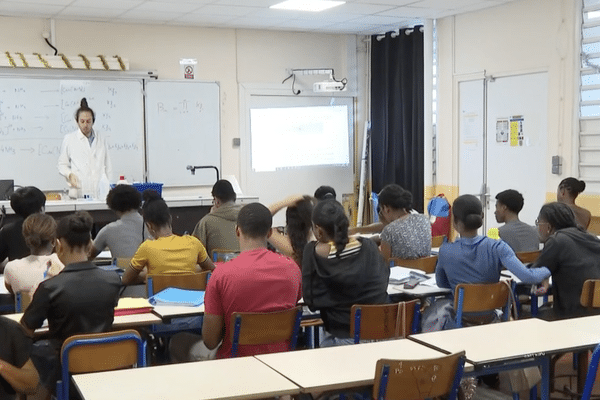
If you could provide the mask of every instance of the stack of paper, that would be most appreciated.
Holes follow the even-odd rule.
[[[115,309],[115,316],[124,315],[137,314],[151,312],[154,307],[149,303],[147,299],[141,298],[120,298],[117,306]]]

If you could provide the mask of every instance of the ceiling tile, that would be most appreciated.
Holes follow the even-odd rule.
[[[500,5],[514,0],[346,0],[346,4],[320,13],[303,12],[269,9],[281,0],[26,0],[22,1],[0,0],[0,15],[48,18],[65,18],[86,21],[110,20],[114,22],[130,22],[148,24],[171,24],[176,25],[289,30],[313,32],[369,34],[375,34],[407,26],[425,18],[438,18]]]
[[[85,16],[85,18],[101,18],[99,19],[116,17],[124,13],[124,9],[112,8],[108,8],[76,7],[72,6],[64,9],[57,15],[62,16],[67,16],[71,17],[76,16]]]
[[[191,12],[197,10],[203,6],[195,3],[179,2],[151,1],[145,1],[140,5],[134,8],[135,10],[148,11],[154,12],[179,13],[184,13]]]
[[[210,4],[209,5],[205,5],[196,11],[196,13],[207,15],[237,16],[244,16],[256,12],[257,8],[242,6],[230,6]]]

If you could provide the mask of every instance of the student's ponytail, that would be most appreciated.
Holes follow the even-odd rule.
[[[341,204],[334,200],[327,200],[317,203],[314,209],[312,220],[313,224],[320,226],[324,231],[328,237],[328,239],[334,242],[336,249],[336,255],[339,257],[346,245],[349,241],[348,234],[349,221]]]

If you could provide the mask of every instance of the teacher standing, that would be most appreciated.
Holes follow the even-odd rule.
[[[95,115],[93,110],[88,105],[87,100],[83,98],[78,109],[74,115],[78,126],[77,130],[66,135],[62,143],[58,164],[58,172],[66,178],[71,188],[77,190],[77,197],[83,197],[87,195],[97,199],[104,199],[110,188],[109,181],[112,175],[112,169],[105,137],[94,130]],[[70,197],[74,197],[71,190]]]

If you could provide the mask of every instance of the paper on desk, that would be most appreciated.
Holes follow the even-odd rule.
[[[126,297],[119,299],[118,304],[115,310],[126,309],[150,308],[153,308],[152,304],[150,304],[148,300],[144,298],[138,298]]]
[[[411,272],[430,277],[428,279],[418,283],[430,286],[436,286],[436,283],[434,274],[425,274],[422,270],[415,269],[399,266],[394,267],[390,268],[390,272],[389,283],[395,285],[402,284],[407,281],[411,278]]]

